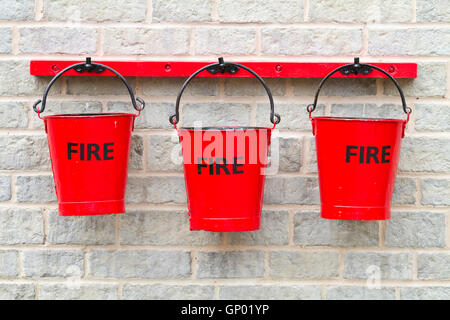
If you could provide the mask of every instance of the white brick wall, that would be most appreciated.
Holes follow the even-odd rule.
[[[312,0],[140,0],[136,1],[40,0],[7,0],[0,4],[0,203],[0,299],[173,299],[194,298],[217,299],[432,299],[450,299],[450,113],[450,7],[447,0],[354,1]],[[267,179],[261,231],[228,234],[189,231],[184,180],[181,165],[168,164],[172,147],[177,144],[168,120],[183,78],[129,78],[132,88],[147,101],[148,107],[138,119],[132,142],[127,195],[127,214],[120,216],[58,217],[46,137],[41,122],[31,110],[32,101],[41,96],[49,78],[29,76],[29,60],[34,59],[82,59],[88,54],[101,60],[170,60],[183,59],[214,60],[222,54],[227,60],[348,61],[359,55],[363,62],[375,61],[418,62],[418,78],[399,81],[414,111],[404,139],[393,201],[392,220],[385,222],[336,221],[320,219],[315,146],[305,108],[311,101],[319,79],[269,79],[277,110],[283,118],[280,124],[280,173]],[[222,78],[194,80],[183,96],[182,124],[190,124],[198,118],[209,124],[269,125],[268,99],[255,80]],[[331,79],[323,89],[317,114],[377,117],[402,117],[397,90],[388,80]],[[60,79],[52,88],[46,113],[132,110],[127,93],[121,82],[110,78],[69,77]],[[368,269],[374,265],[380,273],[380,290],[367,287]]]

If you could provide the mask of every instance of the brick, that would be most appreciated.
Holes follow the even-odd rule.
[[[230,244],[235,245],[288,245],[289,223],[289,215],[287,211],[273,211],[263,210],[261,218],[261,227],[259,230],[251,232],[233,232],[228,235],[228,240]]]
[[[416,5],[416,20],[419,22],[450,22],[450,8],[447,0],[417,0]]]
[[[417,69],[417,78],[411,79],[399,79],[397,80],[405,95],[411,97],[444,97],[446,93],[446,81],[447,83],[446,67],[446,63],[430,62],[427,63],[423,62],[418,62]],[[384,95],[399,96],[398,90],[396,88],[390,80],[385,79],[383,82],[384,84]]]
[[[263,86],[260,83],[260,82],[253,78],[224,78],[224,90],[226,96],[267,96],[267,93]],[[280,78],[282,79],[266,79],[265,81],[271,92],[272,96],[281,96],[285,95],[286,85],[286,79]]]
[[[57,210],[53,210],[48,213],[48,231],[47,242],[54,244],[67,244],[90,245],[107,245],[114,244],[116,236],[115,225],[116,218],[114,215],[92,216],[82,216],[64,217],[58,216]]]
[[[126,245],[216,245],[220,244],[221,240],[220,233],[204,232],[203,231],[193,232],[189,231],[189,214],[185,211],[135,211],[133,212],[127,212],[126,215],[121,216],[120,223],[120,243]]]
[[[139,177],[132,177],[128,179],[126,195],[126,201],[130,203],[148,202],[153,203],[186,203],[186,195],[184,177],[173,176],[165,177],[156,176],[154,177],[141,178]]]
[[[143,162],[144,144],[143,137],[138,135],[133,135],[131,138],[130,154],[129,163],[129,168],[131,169],[142,170],[143,168]]]
[[[400,22],[408,22],[412,20],[413,12],[412,2],[408,0],[356,0],[346,1],[344,6],[341,2],[330,0],[323,1],[312,1],[309,10],[309,20],[315,22],[333,22],[356,23],[377,23]]]
[[[308,137],[306,138],[305,138],[307,146],[308,146],[309,150],[306,155],[306,164],[305,169],[307,173],[318,173],[317,158],[316,146],[315,137]]]
[[[438,179],[428,178],[422,180],[421,185],[422,194],[421,201],[422,205],[430,205],[443,206],[450,205],[450,180],[446,179]]]
[[[142,251],[138,250],[116,251],[96,250],[89,253],[88,258],[88,268],[90,276],[98,278],[185,278],[190,276],[190,270],[191,258],[189,252],[179,251]]]
[[[0,201],[7,201],[11,199],[11,178],[8,176],[0,176]]]
[[[390,220],[386,222],[386,228],[385,245],[391,247],[445,247],[445,215],[440,213],[422,212],[393,212]]]
[[[284,23],[303,22],[303,6],[302,1],[290,0],[275,2],[261,0],[251,1],[219,0],[217,8],[220,22],[231,22],[242,23],[246,22],[265,23]]]
[[[92,284],[70,283],[69,284],[63,283],[44,283],[40,285],[40,292],[39,299],[44,300],[117,300],[117,295],[118,285],[114,284]]]
[[[415,204],[416,200],[416,196],[417,188],[415,179],[409,178],[398,177],[395,182],[394,191],[392,201],[393,205],[402,204]]]
[[[250,123],[250,105],[239,103],[213,103],[215,104],[207,103],[187,103],[183,106],[181,116],[182,126],[186,127],[190,127],[194,126],[196,122],[200,122],[202,126],[206,127],[211,126],[248,126]]]
[[[50,80],[50,77],[38,77],[30,76],[29,71],[30,70],[29,61],[15,60],[2,60],[0,63],[0,95],[5,96],[14,96],[14,101],[18,96],[29,95],[41,95]],[[60,92],[61,88],[59,81],[52,88],[52,94],[56,94]],[[11,81],[11,75],[14,75],[14,81]]]
[[[181,145],[178,136],[174,134],[170,136],[160,136],[154,135],[150,136],[149,140],[148,161],[148,168],[151,171],[173,171],[182,172],[183,169],[181,151]]]
[[[213,299],[214,295],[214,286],[204,285],[170,285],[158,284],[152,285],[130,284],[125,284],[122,291],[122,296],[124,300],[168,300],[166,299],[175,300],[202,300]]]
[[[106,28],[104,31],[104,52],[107,54],[124,54],[131,55],[135,54],[158,55],[163,55],[167,54],[172,55],[189,54],[189,28],[175,27],[166,27],[164,28],[152,27],[134,28],[136,27],[118,28]]]
[[[23,252],[23,272],[26,277],[68,277],[81,278],[84,273],[84,258],[82,250],[68,250],[27,250]]]
[[[450,105],[434,104],[420,104],[415,106],[414,110],[414,114],[415,118],[414,123],[415,130],[420,131],[450,131]]]
[[[0,250],[0,276],[3,277],[13,277],[18,275],[18,251],[16,250]]]
[[[11,101],[9,102],[0,102],[0,128],[26,128],[28,125],[28,114],[29,108],[25,102],[19,101]]]
[[[305,131],[312,132],[311,122],[308,117],[306,109],[307,104],[283,103],[275,104],[275,112],[281,115],[281,122],[277,125],[276,129],[283,129],[300,130]],[[269,104],[263,103],[265,104],[258,104],[256,112],[256,126],[262,126],[267,127],[271,126],[270,119],[270,108]],[[324,105],[319,105],[316,110],[317,114],[324,114]]]
[[[75,28],[69,27],[26,27],[20,29],[20,35],[19,48],[20,52],[25,53],[59,54],[82,54],[95,53],[97,46],[97,30],[93,28],[87,28],[79,27]]]
[[[400,287],[400,299],[403,300],[450,300],[450,287],[438,286],[421,286],[419,287]]]
[[[264,199],[264,203],[269,204],[319,204],[319,190],[317,178],[303,177],[276,177],[268,176],[266,180]]]
[[[297,138],[289,138],[279,137],[279,170],[283,172],[297,172],[300,170],[302,159],[302,143],[301,139]]]
[[[35,16],[34,11],[35,4],[35,0],[10,0],[7,2],[2,3],[0,13],[0,20],[33,20]]]
[[[0,244],[5,244],[9,245],[14,244],[42,244],[44,241],[44,223],[42,213],[40,210],[34,209],[24,209],[0,208]]]
[[[47,140],[45,136],[16,135],[18,136],[0,136],[0,157],[2,160],[0,163],[0,170],[43,170],[50,169],[51,165],[48,152]]]
[[[400,156],[399,169],[400,171],[411,172],[446,172],[450,171],[450,139],[442,138],[420,137],[408,137],[403,139]]]
[[[40,203],[51,202],[56,202],[56,196],[54,183],[53,176],[41,175],[39,176],[17,176],[16,186],[17,202],[36,202]]]
[[[256,30],[243,27],[238,28],[234,27],[199,27],[194,30],[195,53],[198,55],[243,55],[254,54],[256,51]],[[230,41],[222,41],[225,39],[230,39]]]
[[[11,51],[11,29],[9,28],[0,28],[0,37],[2,40],[2,42],[0,44],[0,53],[10,53]]]
[[[329,251],[307,252],[275,251],[270,253],[270,273],[273,278],[290,278],[311,279],[336,278],[339,274],[339,256],[338,252]]]
[[[170,1],[160,0],[154,0],[152,3],[152,22],[203,22],[212,20],[211,14],[212,10],[212,5],[211,1],[195,0],[174,0]]]
[[[171,96],[176,97],[180,91],[182,86],[186,80],[186,78],[176,77],[155,77],[150,78],[142,78],[143,95],[154,96]],[[185,89],[183,93],[183,97],[188,96],[216,96],[218,93],[218,79],[210,78],[194,78]],[[174,108],[173,104],[171,108]]]
[[[327,300],[395,300],[395,288],[391,288],[383,287],[378,289],[376,288],[372,288],[356,286],[328,286],[326,290],[326,294]]]
[[[310,28],[264,27],[261,32],[262,53],[266,55],[292,55],[296,56],[303,55],[320,55],[324,56],[352,54],[359,54],[362,49],[362,31],[358,28],[334,29],[319,27]]]
[[[450,253],[422,253],[418,255],[418,279],[429,279],[450,280]]]
[[[412,255],[408,253],[396,253],[362,252],[350,252],[346,254],[345,253],[344,264],[345,265],[343,275],[347,279],[370,279],[373,277],[372,270],[375,266],[379,272],[378,276],[382,279],[404,280],[408,279],[412,279],[413,275]]]
[[[35,300],[35,288],[33,283],[0,283],[0,300]]]
[[[48,100],[46,106],[45,111],[45,115],[56,114],[84,113],[101,113],[102,109],[102,105],[101,102],[95,101],[62,101]],[[44,128],[44,123],[33,111],[33,116],[32,116],[34,128]]]
[[[228,285],[220,287],[219,299],[230,300],[321,300],[321,291],[320,286],[304,285]]]
[[[103,22],[107,21],[118,22],[141,22],[145,21],[146,13],[146,0],[139,0],[131,2],[124,0],[108,0],[100,2],[94,2],[87,0],[59,0],[55,1],[45,1],[43,13],[44,18],[49,21],[68,21],[73,23],[81,21]]]
[[[122,95],[127,98],[126,103],[127,108],[124,111],[128,113],[136,112],[132,105],[127,88],[126,87],[121,80],[115,77],[67,77],[67,94],[72,95],[88,95],[92,96],[97,95]],[[135,78],[126,78],[127,81],[131,88],[135,91],[136,82]]]
[[[372,104],[354,103],[356,104],[332,104],[330,112],[332,116],[343,117],[373,118],[390,119],[406,119],[406,117],[401,106],[401,105],[388,104],[384,104],[380,105]]]
[[[377,94],[376,81],[373,79],[329,79],[320,91],[321,96],[341,96],[345,97],[358,96],[372,96]],[[314,95],[318,86],[317,80],[307,79],[293,79],[294,96],[307,96]],[[319,108],[314,111],[313,115],[324,115]],[[307,116],[307,111],[305,111],[307,120],[309,120]],[[311,103],[314,101],[311,98]],[[320,96],[319,98],[319,105],[320,103]]]
[[[449,55],[450,49],[445,44],[450,41],[450,28],[445,27],[421,28],[387,28],[369,27],[369,45],[368,50],[370,55]]]
[[[374,221],[349,221],[341,220],[321,219],[319,212],[296,212],[294,218],[294,243],[298,245],[315,246],[342,246],[346,247],[355,246],[377,246],[378,242],[378,223]]]
[[[171,103],[151,103],[151,105],[147,107],[135,121],[135,128],[138,129],[172,129],[173,127],[169,122],[169,116],[175,112],[174,105]],[[106,105],[109,111],[118,112],[130,112],[133,110],[130,102],[110,102]],[[157,117],[153,116],[156,114],[160,115]]]
[[[197,278],[262,278],[264,275],[264,251],[230,251],[226,252],[198,252],[198,265]]]

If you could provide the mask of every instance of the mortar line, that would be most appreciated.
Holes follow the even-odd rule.
[[[216,285],[214,285],[214,291],[213,300],[220,300],[220,286]]]
[[[290,246],[294,246],[294,227],[295,229],[294,222],[295,224],[294,220],[295,214],[294,210],[288,210],[288,245]]]
[[[216,0],[212,0],[211,3],[211,18],[213,22],[219,22],[218,5],[218,1]]]
[[[35,20],[38,21],[42,20],[43,19],[44,7],[44,0],[35,0],[35,7],[34,11],[35,15]]]
[[[303,18],[304,22],[309,22],[309,15],[310,5],[309,0],[303,0]]]
[[[153,8],[152,4],[152,0],[147,0],[146,7],[146,13],[145,22],[148,24],[152,23]]]

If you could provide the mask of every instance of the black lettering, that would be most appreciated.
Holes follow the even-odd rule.
[[[203,167],[207,167],[207,165],[202,163],[202,162],[207,159],[203,158],[200,158],[200,156],[197,160],[198,172],[199,176],[201,173],[201,168]]]
[[[111,147],[115,144],[113,143],[104,143],[104,160],[112,160],[115,158],[111,155],[110,157],[108,154],[113,152],[113,149],[108,149],[108,146],[112,146]]]
[[[80,160],[85,160],[84,158],[85,154],[84,145],[82,142],[80,145]]]
[[[101,160],[100,156],[98,154],[100,148],[98,144],[87,144],[87,159],[88,161],[91,160],[91,155],[93,154],[95,156],[96,160]]]
[[[71,148],[76,146],[79,144],[75,143],[70,143],[69,141],[68,146],[68,160],[71,160],[72,159],[71,154],[74,153],[78,153],[78,151]]]
[[[346,162],[349,163],[350,161],[350,157],[352,156],[356,156],[357,154],[355,153],[350,152],[352,151],[350,150],[355,149],[359,148],[357,146],[353,146],[347,145],[346,148]]]
[[[389,163],[390,161],[390,159],[386,159],[386,157],[390,155],[390,154],[391,153],[386,151],[392,147],[390,146],[383,146],[382,148],[382,152],[381,163]]]
[[[226,168],[227,162],[225,158],[217,158],[216,161],[216,174],[219,175],[220,175],[220,168],[221,170],[222,168],[226,175],[230,175],[230,173],[227,167]],[[222,164],[219,164],[218,161],[221,160]]]
[[[242,164],[238,164],[237,161],[239,159],[243,159],[243,157],[234,157],[233,160],[233,174],[243,174],[244,172],[243,170],[241,171],[238,170],[238,167],[243,167],[244,165]]]
[[[373,158],[375,162],[375,163],[379,163],[378,158],[377,160],[378,148],[376,147],[367,147],[367,156],[366,163],[370,164],[370,159]]]
[[[209,158],[209,173],[210,175],[214,175],[214,160],[213,158]]]
[[[362,164],[364,163],[364,152],[365,154],[364,150],[364,146],[361,146],[360,148],[360,152],[359,163]]]

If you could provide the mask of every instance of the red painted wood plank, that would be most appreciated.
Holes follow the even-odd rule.
[[[116,70],[124,76],[131,77],[187,77],[200,68],[213,62],[160,61],[92,61],[107,65]],[[334,69],[342,65],[352,63],[292,62],[238,62],[247,66],[257,72],[261,77],[268,78],[321,78]],[[81,61],[41,60],[33,60],[30,64],[30,74],[37,76],[53,76],[68,66]],[[388,72],[395,78],[417,78],[417,63],[368,63],[379,67]],[[335,78],[386,78],[383,74],[375,70],[368,75],[344,75],[339,72],[332,76]],[[202,77],[252,77],[245,70],[241,70],[232,75],[226,73],[213,75],[206,71],[198,75]],[[89,72],[79,73],[74,70],[71,70],[63,75],[70,76],[112,76],[113,74],[107,71],[101,73]]]

